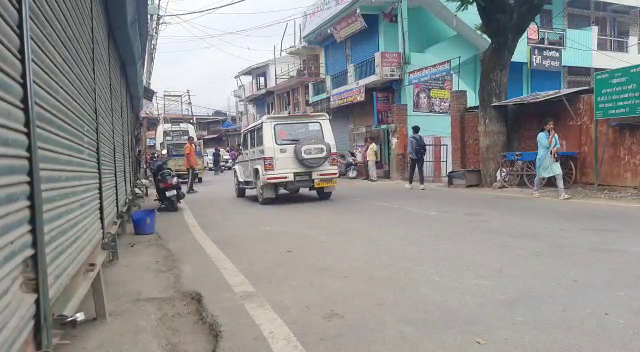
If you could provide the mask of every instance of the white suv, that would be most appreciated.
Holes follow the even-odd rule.
[[[244,197],[247,189],[256,189],[259,204],[269,204],[275,197],[279,190],[283,189],[291,193],[298,193],[302,187],[316,191],[319,198],[325,200],[330,198],[337,184],[338,172],[338,161],[335,142],[328,115],[323,113],[284,115],[269,115],[254,123],[242,131],[242,152],[238,158],[234,167],[234,185],[236,197]]]

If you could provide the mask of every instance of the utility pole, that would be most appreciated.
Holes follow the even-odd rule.
[[[149,14],[149,37],[147,45],[146,62],[145,64],[144,81],[145,86],[150,87],[150,83],[153,71],[153,69],[157,47],[157,43],[159,35],[160,20],[162,16],[160,14],[161,8],[161,4],[162,0],[158,0],[157,5],[153,4],[155,0],[150,0],[150,5],[155,6],[154,12]],[[167,8],[168,6],[169,0],[167,0]]]
[[[193,123],[197,130],[197,126],[195,118],[193,111],[193,108],[191,99],[190,90],[187,90],[187,94],[188,102],[187,102],[189,110],[190,115]]]

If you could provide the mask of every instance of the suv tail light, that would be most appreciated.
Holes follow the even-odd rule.
[[[273,158],[271,157],[266,157],[263,159],[264,163],[264,170],[267,171],[272,171],[275,169],[274,166]]]
[[[337,166],[338,164],[338,153],[336,152],[332,152],[331,155],[330,160],[330,164],[333,166]]]

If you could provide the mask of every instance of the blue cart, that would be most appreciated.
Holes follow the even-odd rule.
[[[534,188],[534,181],[536,174],[536,164],[537,152],[532,152],[508,152],[500,154],[500,158],[499,181],[507,187],[514,187],[518,185],[522,178],[528,186]],[[564,182],[565,187],[569,187],[574,183],[576,176],[576,163],[579,152],[558,152],[559,161],[562,169]]]

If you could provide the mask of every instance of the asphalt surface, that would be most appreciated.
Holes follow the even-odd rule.
[[[159,214],[159,233],[180,262],[183,285],[202,293],[210,310],[222,324],[222,339],[219,351],[275,351],[232,286],[192,234],[183,214],[190,211],[203,231],[278,315],[306,351],[458,351],[640,351],[640,237],[639,204],[621,204],[574,200],[558,201],[551,189],[540,199],[488,190],[449,190],[439,187],[408,191],[401,183],[340,180],[331,200],[319,201],[314,192],[301,191],[300,195],[282,194],[273,205],[260,206],[251,190],[244,199],[234,198],[231,174],[220,175],[206,174],[204,183],[195,185],[200,192],[187,198],[187,211]]]

